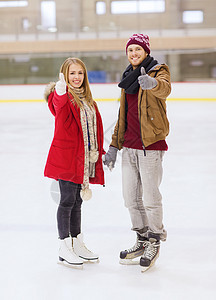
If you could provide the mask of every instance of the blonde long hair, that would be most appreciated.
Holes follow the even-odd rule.
[[[64,74],[65,80],[68,87],[68,91],[73,97],[76,104],[80,107],[84,106],[83,105],[79,98],[70,86],[69,81],[69,68],[71,64],[77,64],[81,66],[84,72],[84,78],[83,82],[81,86],[82,87],[84,88],[84,92],[83,95],[85,99],[90,106],[93,106],[93,100],[89,84],[89,82],[87,74],[87,70],[85,65],[83,61],[82,61],[78,58],[68,57],[61,66],[60,68],[60,72]]]

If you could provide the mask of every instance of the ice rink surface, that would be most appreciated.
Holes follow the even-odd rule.
[[[50,192],[52,180],[42,176],[49,147],[52,139],[54,120],[45,103],[0,103],[0,153],[1,183],[0,220],[1,258],[0,299],[5,300],[62,300],[66,299],[93,300],[105,299],[120,300],[135,299],[180,300],[184,299],[197,300],[216,299],[216,152],[216,102],[193,101],[189,102],[177,102],[168,101],[168,114],[171,125],[170,135],[167,140],[169,149],[164,158],[164,175],[161,187],[164,207],[164,224],[168,232],[168,240],[161,245],[160,256],[154,267],[145,273],[141,273],[140,266],[124,266],[119,264],[119,252],[134,245],[136,235],[130,230],[131,226],[128,211],[124,206],[121,191],[121,152],[119,153],[116,168],[111,172],[105,169],[106,187],[92,186],[93,198],[83,204],[82,227],[86,245],[100,255],[100,263],[85,264],[83,270],[70,269],[57,264],[58,254],[58,243],[56,225],[56,212],[57,206]],[[119,102],[97,102],[105,125],[105,150],[107,150],[114,123],[117,117]]]

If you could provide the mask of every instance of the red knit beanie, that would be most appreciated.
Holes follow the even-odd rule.
[[[129,45],[133,44],[137,44],[141,46],[149,55],[150,53],[150,46],[149,39],[148,35],[138,34],[133,34],[129,39],[127,42],[126,47],[126,55],[127,53],[127,49]]]

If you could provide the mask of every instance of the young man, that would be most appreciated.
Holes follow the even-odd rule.
[[[164,64],[158,64],[157,60],[150,56],[150,51],[149,36],[141,34],[134,34],[128,40],[126,46],[126,53],[130,64],[123,73],[122,79],[118,86],[122,89],[121,94],[119,116],[114,131],[109,149],[105,156],[104,163],[111,169],[114,167],[118,150],[123,148],[122,159],[122,171],[123,197],[130,214],[132,225],[132,230],[136,232],[137,236],[136,243],[132,248],[120,252],[120,263],[125,264],[135,263],[133,259],[140,256],[140,263],[143,271],[147,270],[155,261],[159,255],[160,241],[165,241],[167,233],[163,225],[162,197],[160,193],[159,188],[162,178],[162,160],[164,153],[168,148],[165,139],[169,132],[169,124],[166,113],[166,98],[170,94],[171,90],[170,74],[168,66]]]

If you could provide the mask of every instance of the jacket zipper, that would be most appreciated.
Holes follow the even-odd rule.
[[[119,140],[118,136],[119,130],[119,121],[120,113],[120,109],[119,107],[118,120],[117,133],[117,146],[119,150]]]
[[[145,146],[143,142],[141,128],[141,103],[143,94],[143,90],[142,89],[141,96],[140,106],[139,113],[139,119],[140,127],[140,131],[142,146],[144,152],[144,156],[146,156],[146,151]],[[158,72],[161,68],[160,66],[160,69],[156,70],[154,70],[151,72],[155,71],[155,73],[154,78],[155,78]],[[147,93],[146,95],[146,100],[147,98]],[[147,104],[147,99],[146,102]]]
[[[139,119],[140,129],[140,133],[142,145],[143,150],[144,154],[145,157],[146,155],[146,151],[145,146],[143,142],[142,136],[141,125],[141,104],[143,93],[143,89],[141,93],[141,98],[139,112]]]

